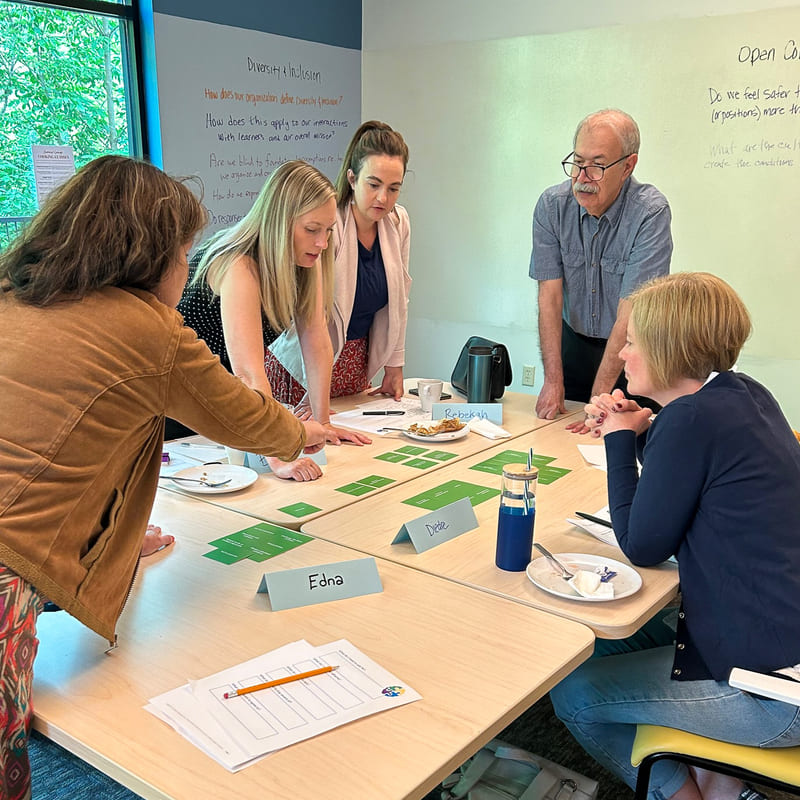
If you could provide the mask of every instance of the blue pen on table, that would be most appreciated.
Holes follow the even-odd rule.
[[[362,415],[404,415],[406,412],[402,410],[385,410],[383,411],[366,411],[362,412]]]

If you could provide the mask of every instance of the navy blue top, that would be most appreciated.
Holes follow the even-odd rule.
[[[727,679],[732,666],[765,672],[800,663],[800,446],[774,398],[761,384],[741,373],[723,372],[693,394],[674,399],[657,415],[648,432],[637,439],[632,431],[616,431],[605,436],[608,467],[608,490],[613,526],[622,551],[635,564],[652,567],[675,554],[679,563],[682,596],[672,677],[679,680]],[[637,476],[637,446],[642,463],[641,476]]]
[[[377,235],[372,249],[367,249],[359,240],[358,245],[358,264],[357,281],[353,307],[351,314],[346,337],[348,341],[362,338],[367,336],[371,327],[375,313],[388,304],[388,284],[379,239]]]

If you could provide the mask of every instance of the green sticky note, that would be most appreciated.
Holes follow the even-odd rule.
[[[400,453],[404,453],[410,455],[420,455],[426,452],[427,448],[418,447],[418,446],[407,445],[400,448],[397,448],[396,452]]]
[[[539,467],[539,473],[538,484],[547,485],[569,473],[571,470],[563,468],[549,466]]]
[[[208,543],[212,546],[216,548],[216,552],[225,553],[225,563],[233,563],[248,557],[251,551],[251,543],[243,539],[242,532],[238,532]],[[216,560],[222,561],[222,558]]]
[[[382,488],[394,482],[394,479],[392,479],[376,475],[372,475],[358,480],[357,483],[363,484],[375,488]]]
[[[396,452],[388,452],[374,457],[378,460],[394,463],[398,463],[404,461],[409,457],[407,454],[403,454]]]
[[[311,540],[310,536],[270,523],[262,522],[209,543],[217,549],[203,555],[221,563],[231,564],[246,558],[259,562],[280,554]]]
[[[485,472],[489,474],[501,475],[504,465],[515,463],[527,464],[528,451],[520,451],[508,450],[497,454],[490,459],[474,465],[469,469],[477,471]],[[540,455],[534,455],[532,461],[532,465],[540,468],[553,461],[555,457]]]
[[[412,458],[405,462],[404,461],[404,466],[412,467],[418,469],[426,469],[435,466],[437,462],[421,458]]]
[[[204,557],[214,560],[223,564],[230,565],[239,561],[244,560],[247,556],[247,554],[242,554],[238,555],[229,553],[222,550],[216,549],[204,554]]]
[[[434,459],[438,461],[447,461],[453,458],[457,457],[457,454],[451,452],[445,451],[431,451],[426,453],[425,457],[430,459]]]
[[[291,516],[298,518],[323,510],[308,503],[298,502],[288,506],[277,509]]]
[[[361,496],[373,490],[373,487],[358,483],[351,483],[344,486],[336,488],[335,491],[337,491],[355,496]]]
[[[410,505],[431,510],[438,510],[460,499],[468,498],[473,507],[499,495],[500,491],[496,489],[468,483],[464,481],[453,480],[414,496],[402,502]]]

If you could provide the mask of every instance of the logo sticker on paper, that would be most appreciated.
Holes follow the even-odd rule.
[[[405,693],[405,688],[401,686],[388,686],[382,690],[382,694],[388,697],[397,697]]]

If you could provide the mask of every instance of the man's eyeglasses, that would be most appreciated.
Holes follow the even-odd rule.
[[[571,178],[578,178],[582,170],[585,176],[588,181],[598,182],[603,179],[605,171],[628,158],[631,154],[625,155],[608,165],[586,164],[579,164],[569,160],[574,154],[574,150],[561,163],[566,175]]]

